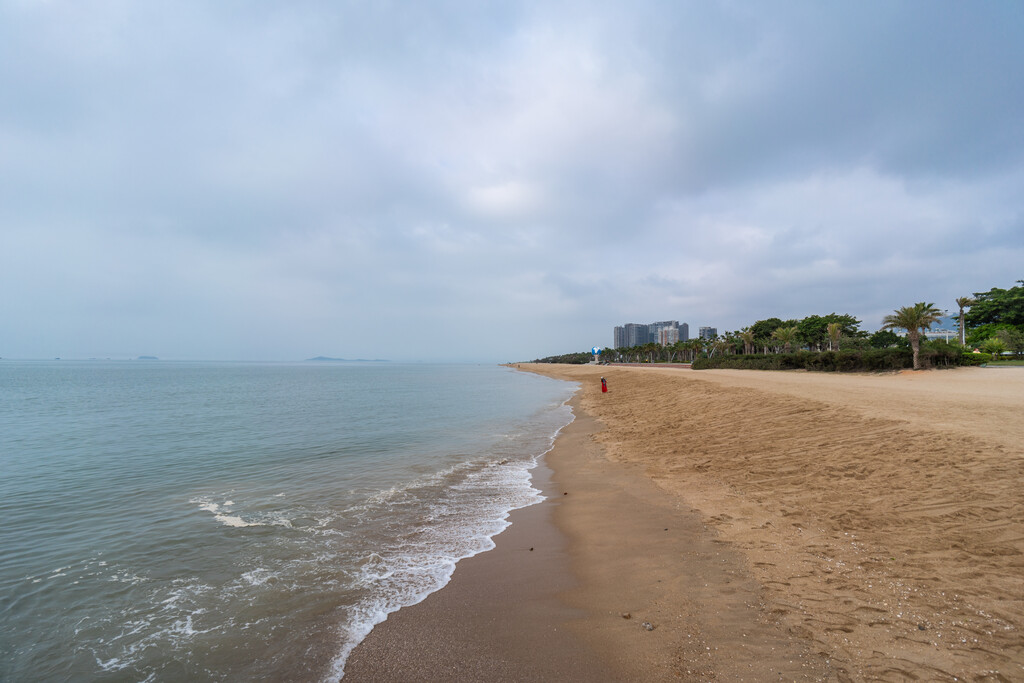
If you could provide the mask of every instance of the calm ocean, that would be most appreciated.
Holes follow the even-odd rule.
[[[0,371],[0,681],[56,681],[337,680],[350,649],[390,612],[418,601],[447,583],[457,560],[490,549],[510,510],[538,502],[540,493],[531,487],[529,470],[572,416],[566,404],[574,386],[501,367],[335,363],[207,363],[127,361],[1,361]]]

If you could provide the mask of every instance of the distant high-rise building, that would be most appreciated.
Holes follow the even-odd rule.
[[[622,326],[615,326],[613,332],[614,348],[624,348],[637,346],[652,342],[664,345],[670,345],[680,341],[685,341],[689,339],[689,327],[687,323],[681,324],[677,321],[663,321],[647,324],[628,323]]]
[[[678,321],[662,321],[653,323],[648,326],[651,340],[665,346],[673,344],[678,341]]]
[[[658,330],[658,343],[664,346],[669,346],[679,341],[679,327],[660,327]]]
[[[709,327],[699,327],[699,338],[704,339],[715,339],[718,335],[717,328]]]
[[[625,347],[631,347],[645,344],[650,341],[649,332],[649,326],[643,324],[629,323],[624,326],[625,330]]]

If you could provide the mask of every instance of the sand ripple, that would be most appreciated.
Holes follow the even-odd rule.
[[[975,369],[883,376],[600,368],[558,369],[558,376],[583,381],[582,408],[606,426],[597,436],[610,459],[642,463],[657,484],[701,512],[722,538],[744,552],[775,616],[794,634],[811,640],[840,680],[1024,680],[1024,485],[1024,372]],[[602,395],[596,376],[608,378],[610,393]]]

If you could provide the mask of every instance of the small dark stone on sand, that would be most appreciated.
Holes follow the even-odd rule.
[[[922,624],[918,624],[918,630],[925,631],[926,629],[926,627]]]
[[[649,631],[653,631],[655,627],[649,622],[646,621],[642,623],[642,627],[646,630]]]
[[[528,549],[532,552],[534,549],[535,548],[531,547]]]
[[[563,495],[568,495],[568,492],[564,492]]]
[[[631,613],[625,612],[626,613],[621,613],[620,616],[624,619],[631,619]]]

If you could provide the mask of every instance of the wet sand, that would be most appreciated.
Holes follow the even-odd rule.
[[[557,598],[561,593],[574,585],[565,537],[553,523],[553,516],[562,499],[549,467],[543,463],[533,470],[534,484],[548,496],[543,503],[511,512],[512,525],[496,537],[496,549],[459,561],[452,582],[422,602],[393,613],[354,650],[345,667],[344,681],[589,681],[612,680],[612,673],[586,643],[566,628],[566,624],[585,615]],[[564,449],[567,438],[571,441],[578,425],[574,424],[563,430],[555,450]]]
[[[346,673],[348,680],[963,680],[1023,680],[1024,669],[1024,371],[973,368],[938,372],[861,375],[526,365],[521,368],[582,383],[575,401],[578,420],[565,430],[547,460],[552,469],[548,502],[514,513],[512,528],[496,538],[498,549],[460,563],[451,583],[419,605],[396,613],[355,650]],[[610,393],[600,393],[601,375],[607,377]]]

